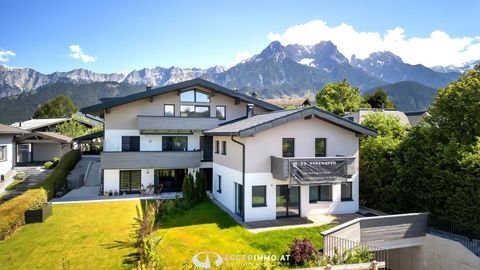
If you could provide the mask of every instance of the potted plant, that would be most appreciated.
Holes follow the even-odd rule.
[[[45,221],[48,217],[52,215],[53,212],[51,203],[43,203],[41,204],[35,205],[33,206],[25,212],[25,224],[41,222]]]

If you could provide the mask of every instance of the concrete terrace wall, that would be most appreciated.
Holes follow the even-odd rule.
[[[432,269],[447,269],[476,270],[480,269],[480,258],[458,242],[450,240],[429,234],[426,234],[422,248],[424,262],[423,269],[427,270]]]

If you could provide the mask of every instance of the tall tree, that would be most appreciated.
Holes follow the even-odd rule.
[[[88,133],[88,129],[83,124],[78,121],[74,119],[71,119],[65,122],[56,126],[56,131],[63,135],[68,136],[72,138],[75,138],[84,135]]]
[[[389,99],[386,93],[382,88],[378,88],[376,91],[371,94],[365,96],[364,98],[365,102],[369,104],[371,108],[395,108],[395,104]]]
[[[360,108],[362,103],[362,98],[359,89],[356,87],[351,86],[347,80],[331,83],[327,83],[321,91],[316,94],[316,99],[317,105],[321,108],[339,115],[343,115],[348,112],[356,111]]]
[[[55,118],[70,117],[77,112],[77,108],[73,102],[69,97],[64,95],[60,95],[42,105],[33,115],[34,118]]]

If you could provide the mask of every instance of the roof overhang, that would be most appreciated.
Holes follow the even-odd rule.
[[[313,117],[318,118],[325,121],[355,133],[359,136],[371,136],[376,137],[377,135],[376,131],[343,118],[335,114],[323,110],[316,107],[309,107],[291,114],[274,119],[254,126],[231,132],[224,132],[206,131],[203,133],[207,135],[224,136],[232,136],[247,137],[252,136],[259,132],[285,124],[299,119]]]
[[[200,87],[214,91],[240,100],[245,102],[252,103],[271,111],[280,110],[282,109],[277,106],[258,99],[232,90],[211,82],[198,78],[194,79],[153,89],[137,93],[123,97],[108,99],[103,99],[104,102],[94,105],[82,108],[80,111],[85,114],[97,115],[102,115],[106,109],[140,100],[178,90],[182,90],[193,87]]]

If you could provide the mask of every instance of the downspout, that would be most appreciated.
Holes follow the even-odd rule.
[[[242,222],[245,222],[245,144],[244,144],[239,141],[235,140],[233,135],[232,134],[231,139],[232,141],[242,146],[242,183],[243,195],[242,218]]]

